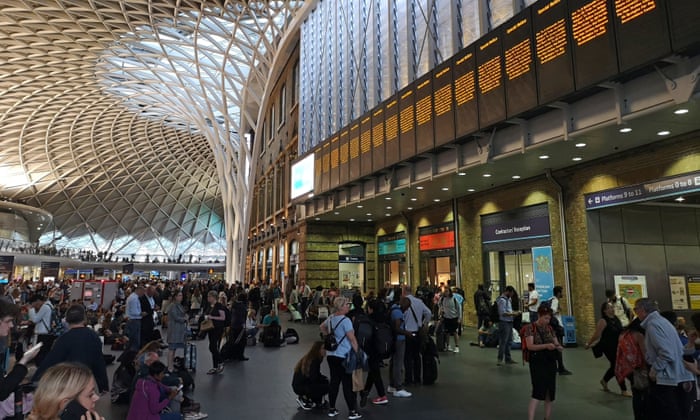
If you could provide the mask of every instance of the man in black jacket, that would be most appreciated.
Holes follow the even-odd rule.
[[[85,326],[86,318],[85,308],[79,304],[74,304],[67,310],[65,318],[69,326],[69,330],[57,338],[44,360],[42,361],[32,379],[33,382],[37,382],[45,371],[52,366],[62,362],[76,362],[85,365],[92,371],[97,385],[101,393],[109,391],[108,377],[102,351],[102,342],[94,330]]]

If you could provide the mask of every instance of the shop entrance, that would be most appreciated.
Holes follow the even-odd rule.
[[[387,282],[393,285],[398,285],[405,282],[407,266],[406,265],[405,260],[390,260],[381,262],[380,277],[380,282],[379,287],[381,288]]]
[[[441,284],[450,285],[454,285],[456,266],[456,261],[454,255],[438,256],[432,256],[426,255],[421,258],[421,284],[423,284],[427,281],[431,286],[438,286]]]
[[[508,285],[514,287],[520,297],[524,296],[527,289],[527,284],[534,281],[532,254],[531,249],[520,249],[522,250],[494,251],[488,253],[489,265],[491,277],[491,289],[499,295]]]

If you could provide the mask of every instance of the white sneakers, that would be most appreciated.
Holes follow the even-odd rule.
[[[392,394],[397,391],[397,389],[391,386],[388,386],[387,388],[387,392]]]
[[[402,398],[407,398],[412,396],[412,393],[402,389],[403,390],[396,390],[393,392],[393,396],[395,397]]]
[[[458,353],[460,352],[459,347],[455,347],[453,351],[454,353]]]

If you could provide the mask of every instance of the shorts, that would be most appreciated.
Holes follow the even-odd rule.
[[[453,334],[457,332],[459,324],[459,322],[458,318],[452,318],[454,319],[447,318],[443,318],[445,332],[448,334]]]

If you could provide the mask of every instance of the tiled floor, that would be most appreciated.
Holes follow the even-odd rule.
[[[369,406],[360,410],[365,419],[475,419],[526,419],[530,390],[529,369],[521,364],[497,368],[495,349],[483,349],[468,346],[468,341],[475,336],[474,330],[467,330],[461,341],[461,354],[441,353],[438,382],[431,386],[422,386],[409,389],[415,395],[407,399],[390,398],[389,404],[382,406]],[[196,386],[193,396],[212,420],[320,419],[329,417],[322,411],[303,411],[297,408],[291,386],[292,371],[295,364],[318,336],[318,326],[293,324],[301,336],[301,343],[280,348],[248,347],[246,351],[249,361],[228,363],[223,375],[209,376],[204,373],[212,366],[206,340],[198,342],[198,370],[195,376]],[[558,378],[557,399],[552,417],[570,420],[611,419],[619,420],[632,419],[631,399],[601,391],[599,381],[607,367],[607,361],[593,358],[591,352],[577,348],[565,350],[565,362],[574,375]],[[126,419],[127,406],[112,406],[107,396],[98,401],[98,410],[108,420]],[[339,419],[347,419],[347,409],[341,395],[338,399]],[[518,350],[513,356],[515,360],[521,360]],[[610,382],[610,388],[617,391],[617,386]],[[537,418],[544,417],[541,407]],[[388,374],[385,370],[383,378],[388,382]],[[325,362],[322,369],[327,370]]]

